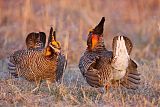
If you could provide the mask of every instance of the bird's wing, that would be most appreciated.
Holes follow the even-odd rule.
[[[102,69],[101,66],[102,64],[98,62],[100,61],[98,60],[102,60],[100,62],[105,63],[112,57],[112,52],[105,50],[107,51],[105,51],[98,53],[93,53],[83,54],[85,55],[81,57],[79,65],[80,70],[82,74],[85,78],[88,84],[90,84],[92,86],[97,88],[98,87],[103,87],[104,83],[104,81],[106,78],[105,79],[103,78],[102,80],[101,75],[103,75],[103,71]],[[100,69],[101,69],[102,71],[97,70]],[[107,75],[106,73],[105,75]]]
[[[58,62],[56,74],[56,81],[61,81],[62,76],[65,70],[67,65],[67,61],[65,55],[64,54],[60,54],[58,58]]]
[[[87,72],[87,71],[92,64],[95,63],[97,55],[93,53],[88,53],[86,52],[80,59],[79,64],[79,68],[83,76],[84,76],[85,72]]]
[[[126,74],[124,77],[124,78],[121,79],[120,82],[121,85],[129,89],[137,89],[140,83],[140,74],[138,70],[137,69],[138,66],[137,65],[132,59],[130,59]]]
[[[79,64],[79,68],[84,78],[86,79],[87,83],[93,87],[101,87],[102,86],[99,81],[99,76],[98,72],[100,72],[98,70],[94,68],[94,66],[96,62],[97,55],[95,54],[83,54],[85,55],[81,57]]]
[[[93,87],[98,88],[99,87],[103,87],[103,82],[102,82],[100,77],[99,72],[98,70],[90,67],[89,71],[88,69],[87,71],[84,75],[84,76],[86,79],[87,83]]]

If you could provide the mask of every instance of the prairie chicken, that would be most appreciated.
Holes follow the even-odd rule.
[[[51,31],[49,37],[48,42],[46,47],[42,49],[33,48],[33,49],[20,50],[13,53],[9,58],[11,63],[13,63],[16,67],[16,72],[18,75],[19,76],[23,77],[28,80],[31,81],[35,81],[35,82],[37,86],[33,91],[39,89],[40,85],[42,80],[46,80],[46,82],[48,86],[49,92],[50,90],[50,85],[51,83],[56,81],[56,72],[58,63],[58,59],[61,47],[59,42],[54,38],[56,38],[55,35],[52,34],[53,29],[51,27]]]
[[[36,49],[40,50],[44,48],[45,46],[46,38],[46,34],[43,32],[41,32],[37,33],[34,32],[30,33],[27,35],[26,42],[27,49]],[[56,81],[61,81],[65,68],[67,65],[67,61],[65,57],[65,55],[60,52],[58,56],[58,62],[56,72]],[[16,66],[13,63],[9,62],[8,65],[9,70],[13,71],[12,73],[11,71],[11,75],[15,76],[13,77],[18,77],[18,74],[15,72],[13,72],[16,70]],[[51,27],[50,31],[50,35],[55,35],[54,36],[55,41],[56,39],[56,34],[55,30],[53,33],[53,28]],[[50,37],[47,39],[51,39],[52,36],[48,36]],[[56,43],[60,44],[59,42]]]
[[[125,87],[129,89],[137,89],[139,84],[140,84],[140,74],[137,70],[137,65],[129,56],[132,50],[133,45],[129,38],[128,38],[124,36],[118,36],[114,37],[113,41],[112,46],[113,51],[108,51],[105,47],[103,39],[103,29],[105,20],[104,16],[100,22],[95,28],[90,31],[88,37],[87,42],[87,46],[88,46],[84,54],[80,59],[79,66],[81,72],[84,77],[89,85],[96,88],[101,87],[105,87],[108,89],[110,85],[113,86],[121,86]]]

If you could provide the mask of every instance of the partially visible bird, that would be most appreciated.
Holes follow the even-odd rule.
[[[46,80],[46,82],[48,86],[49,92],[50,90],[50,84],[56,81],[56,72],[58,63],[58,59],[61,47],[59,42],[55,39],[55,35],[54,35],[51,33],[50,33],[47,45],[45,48],[41,49],[37,49],[37,48],[21,50],[14,52],[9,58],[10,62],[14,64],[16,67],[16,72],[18,75],[19,76],[23,77],[28,80],[31,81],[35,81],[35,82],[37,86],[33,91],[39,89],[40,85],[42,80]],[[53,30],[53,28],[50,29]]]
[[[103,34],[105,18],[103,16],[100,22],[95,28],[90,31],[88,37],[87,42],[87,46],[88,46],[84,54],[80,59],[79,63],[79,67],[82,74],[86,80],[88,84],[92,86],[97,88],[100,87],[104,87],[109,88],[109,86],[114,86],[116,85],[125,87],[129,89],[137,89],[139,84],[140,84],[140,74],[137,69],[137,64],[130,58],[130,54],[133,46],[131,40],[127,37],[121,35],[119,36],[114,37],[113,41],[112,46],[113,51],[108,51],[104,45]]]

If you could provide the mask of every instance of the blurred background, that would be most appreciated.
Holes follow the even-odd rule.
[[[106,18],[104,33],[106,47],[110,50],[113,37],[120,33],[125,35],[131,39],[134,45],[132,53],[132,57],[138,61],[142,59],[152,60],[156,58],[160,58],[160,0],[93,0],[45,0],[0,0],[0,59],[6,58],[8,56],[14,51],[19,49],[26,48],[25,43],[25,39],[27,35],[31,32],[35,32],[44,31],[48,37],[49,32],[51,25],[57,32],[57,39],[61,42],[62,48],[65,54],[67,54],[69,64],[77,64],[80,57],[83,53],[86,48],[86,41],[89,29],[95,27],[99,22],[103,16]]]

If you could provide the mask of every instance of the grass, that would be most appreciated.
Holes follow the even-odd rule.
[[[11,1],[1,0],[0,3],[0,58],[0,106],[50,106],[116,106],[131,106],[135,107],[156,106],[160,106],[160,46],[160,31],[159,27],[160,19],[159,11],[160,7],[160,0],[138,0],[140,1],[116,0],[98,0],[94,1],[90,0],[83,1],[83,0],[45,0],[31,0],[21,1],[17,0]],[[142,81],[138,90],[134,91],[123,89],[110,89],[109,93],[101,94],[100,90],[90,87],[83,78],[77,66],[80,58],[86,48],[86,40],[88,32],[88,29],[93,27],[98,23],[102,16],[106,16],[106,20],[104,32],[105,43],[107,48],[111,49],[112,38],[118,33],[122,33],[129,37],[133,42],[134,46],[131,57],[139,63],[139,70],[142,75]],[[28,33],[35,31],[35,32],[44,31],[48,37],[50,26],[57,30],[57,39],[61,42],[63,51],[68,59],[68,65],[61,84],[53,84],[52,89],[52,93],[49,93],[46,85],[44,82],[39,92],[35,94],[29,93],[35,86],[34,84],[22,79],[11,78],[7,69],[6,62],[6,58],[14,51],[20,49],[25,48],[25,38]]]
[[[136,106],[140,107],[149,106],[156,106],[160,105],[160,88],[159,84],[160,84],[159,80],[160,76],[158,62],[156,65],[153,60],[151,63],[143,61],[146,63],[141,63],[139,68],[137,68],[141,71],[142,77],[142,81],[140,86],[139,89],[134,91],[125,89],[110,89],[109,92],[101,93],[100,89],[96,89],[89,86],[85,81],[76,65],[72,66],[69,66],[67,70],[66,69],[61,85],[60,83],[56,83],[52,85],[52,91],[50,94],[47,87],[45,83],[43,83],[41,87],[39,92],[35,93],[31,93],[31,91],[35,86],[35,84],[27,81],[21,78],[19,79],[11,78],[9,75],[5,67],[2,73],[1,71],[0,90],[0,98],[1,96],[0,105],[3,106],[41,106],[81,106],[127,106],[125,107],[132,106]],[[4,67],[6,66],[4,61],[2,62]]]

